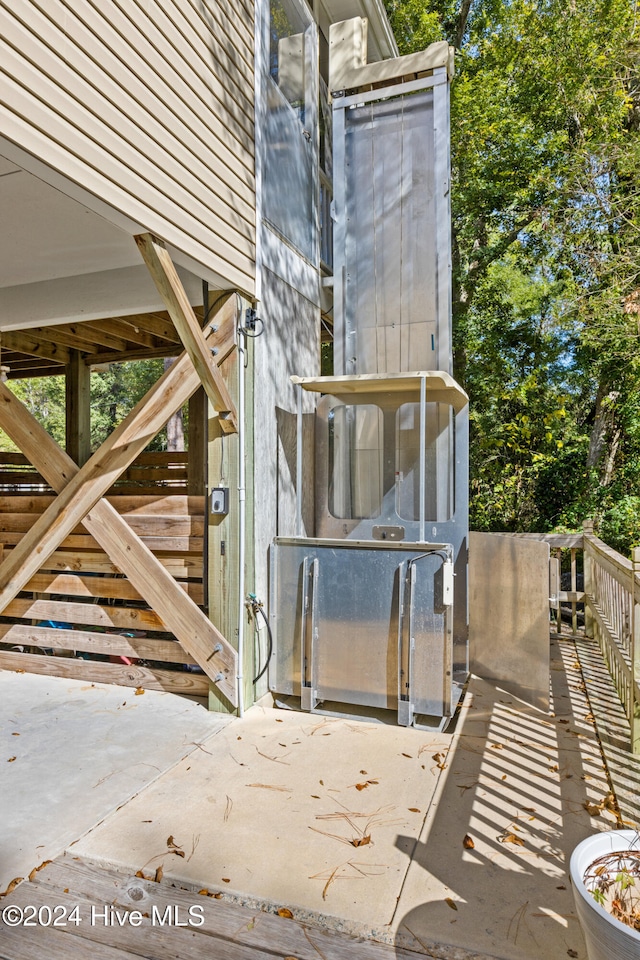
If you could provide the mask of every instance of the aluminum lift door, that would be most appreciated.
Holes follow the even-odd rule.
[[[450,330],[451,292],[449,117],[449,82],[444,67],[431,76],[349,96],[334,97],[334,358],[336,374],[364,374],[418,370],[452,370]]]

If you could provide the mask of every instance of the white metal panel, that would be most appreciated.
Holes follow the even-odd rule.
[[[445,69],[431,77],[390,88],[334,99],[334,202],[337,223],[334,234],[336,371],[352,374],[451,369],[450,304],[451,299],[448,110],[448,83]]]
[[[481,677],[497,681],[521,698],[544,710],[548,709],[550,668],[549,583],[549,545],[543,542],[489,533],[471,532],[469,536],[469,637],[470,669]]]

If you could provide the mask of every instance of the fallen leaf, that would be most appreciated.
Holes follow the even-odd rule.
[[[583,806],[592,817],[599,817],[603,809],[598,804],[592,803],[588,801],[584,801]]]
[[[231,882],[230,878],[221,878],[222,880],[222,882],[229,883]]]
[[[277,915],[284,918],[293,919],[293,914],[291,910],[287,908],[282,907],[277,910]]]
[[[312,798],[316,799],[320,799],[321,798],[317,795],[311,795]]]
[[[207,888],[203,888],[197,892],[199,893],[197,894],[205,896],[209,896],[209,891]]]
[[[275,718],[275,722],[283,722],[283,720],[279,718]]]
[[[355,784],[355,788],[359,791],[361,791],[368,787],[369,783],[367,782],[363,782],[365,783],[359,783]]]
[[[413,758],[412,755],[403,752],[402,755],[403,756],[409,758]]]
[[[154,881],[158,883],[162,880],[163,874],[163,868],[161,864],[156,870],[154,878]]]
[[[505,834],[497,838],[501,843],[512,843],[518,845],[525,846],[525,840],[519,837],[512,833],[513,834]]]
[[[0,894],[0,898],[5,896],[11,893],[16,887],[19,883],[23,881],[24,877],[15,877],[9,884],[4,892]]]
[[[70,893],[69,892],[69,888],[64,888],[63,892],[66,894]]]
[[[146,878],[142,870],[138,870],[135,874],[135,877],[142,879],[146,879]]]
[[[138,687],[135,690],[135,694],[136,696],[143,695],[145,692],[144,688]]]
[[[28,878],[29,882],[34,882],[35,879],[37,874],[37,868],[33,868],[33,869],[29,874]]]
[[[171,852],[175,855],[180,856],[178,857],[184,858],[185,856],[185,851],[180,849],[174,848]]]
[[[16,756],[11,756],[13,757],[9,758],[7,762],[13,762],[17,759]]]
[[[585,721],[594,723],[595,722],[595,718],[593,714],[593,713],[590,712],[585,715],[584,719]]]
[[[408,808],[410,812],[420,813],[421,812],[419,808],[410,807],[412,808]]]
[[[579,955],[577,951],[570,948],[570,949],[567,950],[567,955],[572,958],[576,958],[580,956]]]
[[[367,771],[365,770],[360,770],[360,774],[364,776],[368,775],[367,774]]]
[[[12,732],[12,736],[20,736],[20,733],[16,732]]]
[[[451,898],[447,897],[444,902],[452,909],[457,911],[458,909],[456,902]]]
[[[558,885],[556,888],[556,889],[561,890],[565,890],[567,889],[566,885]]]
[[[175,843],[173,835],[170,835],[166,841],[167,847],[173,847],[177,846]]]
[[[494,743],[496,744],[491,744],[491,749],[504,749],[504,745],[500,743]]]
[[[474,841],[470,835],[466,834],[463,839],[463,847],[467,849],[474,849],[475,845]]]
[[[501,778],[502,780],[506,780],[507,779],[507,775],[505,773]]]
[[[354,847],[358,847],[370,844],[371,843],[371,839],[370,835],[366,835],[359,838],[353,838],[350,842]]]

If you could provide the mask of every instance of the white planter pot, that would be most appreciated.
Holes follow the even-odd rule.
[[[632,841],[636,839],[635,849],[639,848],[637,832],[632,830],[619,830],[599,833],[584,840],[574,849],[570,862],[570,873],[577,912],[586,943],[589,960],[640,960],[640,932],[636,931],[617,920],[595,900],[584,884],[583,877],[590,864],[599,857],[611,852],[623,851],[629,848]]]

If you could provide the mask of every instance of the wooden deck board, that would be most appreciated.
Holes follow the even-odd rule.
[[[0,960],[31,960],[35,956],[46,956],[52,960],[73,960],[90,956],[96,960],[132,960],[143,957],[153,960],[243,960],[274,960],[279,957],[301,960],[411,960],[417,954],[372,941],[358,939],[324,928],[178,887],[168,882],[136,878],[67,854],[46,865],[0,902],[4,906],[45,908],[43,916],[48,917],[47,907],[64,906],[69,913],[77,907],[82,922],[61,927],[11,928],[0,922]],[[183,925],[160,923],[168,908]],[[135,909],[141,914],[138,927],[124,918]],[[201,925],[189,925],[189,907],[193,921],[203,920]],[[155,867],[146,867],[145,875],[152,875]]]

